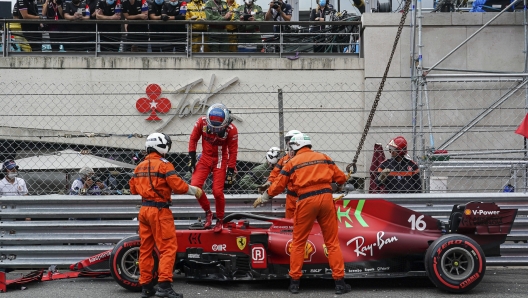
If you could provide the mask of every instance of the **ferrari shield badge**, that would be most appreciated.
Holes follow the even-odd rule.
[[[240,236],[236,238],[237,240],[237,245],[240,250],[244,250],[244,249],[246,246],[247,242],[247,238],[244,236]]]

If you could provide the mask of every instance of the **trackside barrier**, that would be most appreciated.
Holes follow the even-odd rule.
[[[137,233],[138,223],[135,219],[140,206],[140,196],[84,196],[48,195],[46,196],[14,196],[0,197],[0,270],[10,268],[23,269],[46,268],[52,265],[62,268],[67,268],[72,264],[101,252],[111,249],[113,245],[123,238]],[[488,265],[507,266],[528,266],[528,195],[523,193],[466,193],[440,194],[396,194],[392,195],[366,194],[347,194],[344,199],[385,199],[410,209],[447,221],[453,205],[466,203],[472,201],[495,202],[502,208],[515,208],[519,210],[511,232],[507,238],[507,242],[500,246],[502,257],[487,258]],[[284,216],[285,195],[280,195],[264,206],[254,209],[251,205],[258,195],[226,195],[226,213],[243,212],[280,217]],[[172,209],[177,229],[185,229],[204,214],[193,196],[174,196]],[[251,225],[266,227],[266,222],[250,221]]]

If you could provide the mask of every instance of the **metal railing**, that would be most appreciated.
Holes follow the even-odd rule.
[[[46,268],[51,265],[55,265],[59,268],[67,268],[71,264],[112,248],[114,244],[123,238],[137,233],[138,222],[133,219],[137,216],[140,204],[140,196],[77,196],[50,195],[46,196],[13,196],[0,198],[0,268]],[[521,266],[528,265],[528,194],[516,193],[502,194],[494,193],[453,194],[393,194],[389,195],[371,194],[348,194],[344,199],[386,199],[409,209],[429,215],[446,222],[454,204],[460,204],[472,201],[495,202],[501,207],[518,209],[517,217],[505,244],[501,245],[501,257],[487,258],[488,265]],[[245,212],[280,217],[284,215],[285,195],[280,195],[264,206],[254,209],[251,205],[258,195],[226,195],[226,213]],[[185,229],[203,215],[203,211],[192,196],[174,196],[171,209],[174,214],[177,229]],[[252,226],[267,227],[270,223],[251,221]]]
[[[199,25],[210,26],[222,26],[229,25],[238,29],[219,31],[201,31],[193,29],[193,25],[199,24],[195,21],[125,21],[117,20],[113,21],[91,20],[79,22],[63,20],[2,20],[2,57],[17,55],[81,55],[85,56],[118,55],[171,55],[191,56],[200,53],[228,54],[241,53],[253,53],[275,55],[303,53],[326,54],[360,54],[359,42],[361,23],[356,16],[351,16],[345,21],[317,22],[251,22],[251,26],[262,29],[246,30],[247,22],[234,22],[200,21]],[[137,32],[127,32],[125,28],[128,24],[143,25],[144,29]],[[31,24],[35,28],[31,30],[26,29]],[[42,26],[37,32],[35,25]]]

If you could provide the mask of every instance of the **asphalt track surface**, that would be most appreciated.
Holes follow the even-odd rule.
[[[462,297],[462,296],[441,292],[426,278],[384,279],[356,279],[346,281],[353,286],[352,292],[342,295],[335,295],[333,291],[333,280],[301,280],[301,295],[292,295],[286,290],[290,281],[284,280],[277,281],[225,282],[188,282],[182,278],[176,278],[173,283],[173,288],[183,294],[185,298],[204,297],[232,297],[241,298],[266,297],[270,298],[291,297],[303,298],[308,297],[396,297],[400,298],[411,297]],[[128,291],[116,284],[111,277],[94,279],[90,278],[82,278],[66,280],[60,280],[28,284],[25,290],[14,289],[0,294],[0,298],[34,297],[43,298],[72,297],[70,298],[131,297],[139,298],[141,294]],[[519,297],[528,297],[528,267],[521,268],[489,267],[481,283],[463,297]],[[19,277],[23,272],[8,273],[8,278]]]

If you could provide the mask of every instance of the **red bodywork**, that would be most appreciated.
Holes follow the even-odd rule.
[[[500,246],[509,234],[518,209],[502,209],[494,203],[471,202],[466,204],[454,205],[448,222],[444,223],[434,218],[384,200],[343,200],[336,202],[336,211],[339,224],[339,237],[345,264],[345,278],[420,276],[426,276],[424,262],[426,253],[430,245],[444,234],[461,234],[475,240],[487,256],[500,256]],[[227,215],[222,233],[191,227],[186,230],[177,230],[178,248],[175,267],[188,278],[202,280],[248,280],[288,278],[290,245],[292,237],[293,224],[291,220],[257,215],[240,213]],[[112,274],[118,283],[124,287],[133,290],[140,290],[135,271],[125,275],[122,256],[137,256],[139,245],[139,236],[132,236],[122,240],[112,251],[107,251],[72,265],[69,270],[82,272],[77,276],[100,276]],[[306,244],[303,278],[331,278],[326,251],[320,227],[316,221]],[[250,226],[249,219],[254,225]]]

